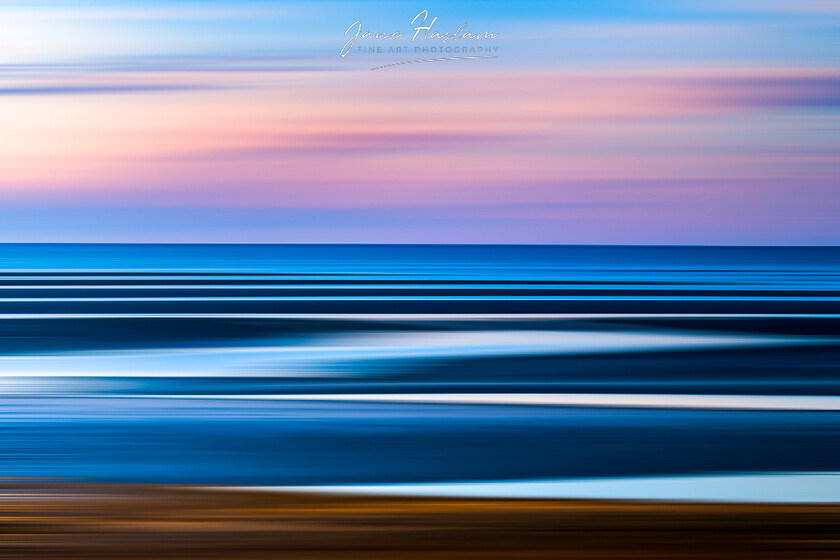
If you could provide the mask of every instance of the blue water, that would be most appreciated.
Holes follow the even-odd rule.
[[[64,477],[133,482],[278,485],[517,480],[729,473],[840,471],[840,405],[809,407],[807,397],[840,397],[840,248],[259,245],[52,245],[0,245],[0,476]],[[590,395],[659,395],[658,406],[546,406],[481,404],[475,395]],[[789,397],[793,410],[740,406],[737,398],[719,406],[684,407],[676,396]],[[400,402],[399,395],[446,396],[450,403]]]

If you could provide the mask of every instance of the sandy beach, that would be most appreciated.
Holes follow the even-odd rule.
[[[3,523],[0,551],[7,558],[165,559],[175,558],[228,559],[468,559],[628,558],[669,559],[743,558],[804,560],[837,558],[840,553],[840,505],[705,504],[561,500],[442,499],[321,495],[297,493],[267,493],[160,486],[91,485],[32,481],[6,481],[2,493]]]

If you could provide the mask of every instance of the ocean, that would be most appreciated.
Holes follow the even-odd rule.
[[[675,479],[765,476],[778,488],[777,473],[812,475],[836,488],[836,479],[825,474],[840,471],[840,248],[820,247],[588,247],[582,246],[5,244],[0,253],[0,476],[138,483],[338,488],[344,485],[437,485]]]

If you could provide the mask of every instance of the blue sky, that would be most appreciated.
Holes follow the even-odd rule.
[[[840,210],[840,101],[840,6],[821,0],[477,2],[203,1],[0,1],[0,114],[6,133],[0,140],[0,240],[7,241],[329,241],[761,244],[836,244],[840,236],[835,217]],[[499,39],[477,44],[499,49],[488,59],[388,66],[435,53],[339,54],[348,26],[359,19],[364,30],[410,33],[410,20],[422,9],[439,18],[434,29],[450,33],[466,22],[470,31],[499,33]],[[361,39],[358,46],[390,46],[389,41]]]

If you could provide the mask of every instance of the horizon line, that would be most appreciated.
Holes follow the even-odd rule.
[[[575,247],[598,248],[749,248],[753,249],[766,248],[840,248],[840,244],[675,244],[607,244],[585,243],[523,243],[501,242],[463,243],[386,242],[295,242],[273,241],[264,242],[256,241],[111,241],[0,241],[0,246],[24,245],[209,245],[221,246],[225,245],[238,246],[279,245],[292,246],[364,246],[395,247],[408,246],[431,247]]]

